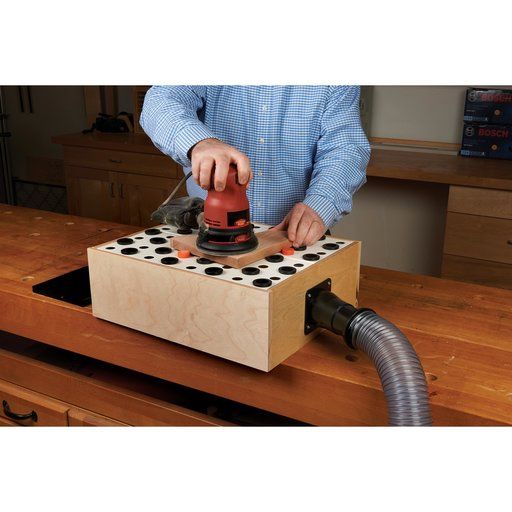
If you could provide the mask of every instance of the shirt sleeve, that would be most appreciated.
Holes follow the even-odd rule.
[[[321,133],[318,141],[311,180],[303,202],[317,212],[327,227],[330,227],[352,210],[352,196],[366,181],[366,169],[370,155],[370,146],[361,126],[359,108],[360,87],[356,86],[338,86],[331,89],[329,98],[321,120]]]
[[[198,118],[198,113],[203,107],[206,100],[206,87],[198,86],[152,86],[146,94],[139,123],[158,149],[185,167],[191,167],[191,162],[187,153],[193,146],[202,140],[216,137]]]

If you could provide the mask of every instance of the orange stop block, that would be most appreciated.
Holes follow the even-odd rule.
[[[293,247],[289,247],[287,248],[283,248],[281,251],[282,254],[286,256],[290,256],[294,254],[294,250]]]
[[[178,253],[178,257],[181,258],[188,258],[192,255],[191,254],[189,250],[179,250]]]

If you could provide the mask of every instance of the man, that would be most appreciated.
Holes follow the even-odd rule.
[[[140,121],[141,125],[157,147],[184,167],[186,172],[191,168],[196,185],[189,179],[188,190],[190,195],[205,197],[214,170],[214,187],[223,191],[230,162],[237,165],[239,183],[249,183],[247,191],[253,220],[273,225],[278,229],[286,229],[288,237],[294,246],[310,245],[320,239],[326,230],[351,211],[353,194],[365,183],[365,172],[370,153],[370,147],[360,124],[359,109],[359,86],[154,86],[147,92]]]

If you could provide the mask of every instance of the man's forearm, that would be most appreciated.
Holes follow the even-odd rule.
[[[354,86],[332,87],[331,96],[322,117],[321,135],[317,145],[317,151],[312,175],[304,203],[317,212],[326,226],[330,227],[342,218],[344,214],[349,213],[352,207],[352,195],[366,182],[366,168],[370,155],[370,146],[360,124],[359,109],[359,88]]]
[[[352,209],[352,196],[366,181],[366,167],[369,161],[370,151],[363,146],[355,151],[339,150],[345,153],[342,158],[326,158],[316,166],[310,185],[303,202],[317,212],[327,227],[331,227]]]

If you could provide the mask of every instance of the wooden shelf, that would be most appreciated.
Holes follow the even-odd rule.
[[[456,185],[507,190],[512,190],[512,161],[492,159],[472,158],[451,155],[421,152],[386,149],[373,149],[371,158],[367,171],[367,176],[396,179],[427,182],[451,185]]]
[[[90,148],[105,149],[162,155],[162,154],[153,144],[147,135],[139,133],[109,133],[94,132],[86,134],[78,133],[53,136],[51,140],[56,144],[60,144],[66,146],[73,146]]]

